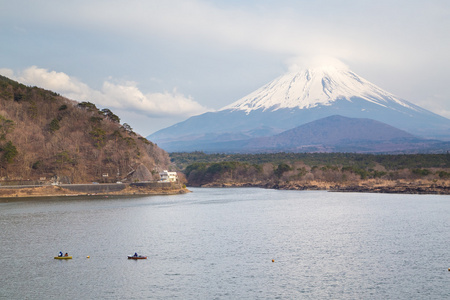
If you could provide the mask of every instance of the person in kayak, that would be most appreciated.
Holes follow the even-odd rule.
[[[62,257],[63,255],[64,254],[60,251],[58,255],[58,257]]]
[[[137,251],[136,253],[135,251],[134,257],[138,257]]]
[[[68,257],[68,253],[65,253],[64,256],[67,257]]]

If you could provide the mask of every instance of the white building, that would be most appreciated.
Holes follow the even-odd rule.
[[[161,181],[166,182],[176,182],[178,179],[177,172],[168,172],[167,170],[163,170],[163,171],[159,173]]]

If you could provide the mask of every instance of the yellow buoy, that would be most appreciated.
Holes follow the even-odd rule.
[[[272,262],[274,262],[274,259],[272,259]]]
[[[90,258],[90,256],[87,256],[87,258]]]

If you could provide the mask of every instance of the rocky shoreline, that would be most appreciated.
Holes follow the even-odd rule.
[[[450,181],[438,181],[440,182],[419,180],[415,181],[399,181],[377,180],[365,180],[358,182],[347,182],[341,183],[312,181],[310,182],[299,181],[283,182],[245,182],[232,182],[222,183],[216,182],[203,185],[201,187],[257,187],[270,189],[291,190],[326,190],[332,192],[349,192],[372,193],[386,193],[409,194],[427,194],[450,195]]]

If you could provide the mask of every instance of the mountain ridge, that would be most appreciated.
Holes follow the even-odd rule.
[[[450,142],[422,139],[386,124],[371,119],[351,118],[335,115],[307,123],[272,136],[245,139],[223,140],[224,135],[220,135],[214,139],[210,139],[190,141],[179,141],[178,147],[185,149],[192,147],[193,151],[202,151],[206,153],[264,153],[291,152],[295,153],[316,152],[328,153],[333,152],[369,153],[373,154],[382,153],[441,153],[450,148]]]
[[[229,141],[246,140],[258,137],[271,136],[313,121],[334,115],[340,115],[346,117],[372,119],[394,127],[421,138],[450,140],[450,120],[397,97],[385,91],[361,77],[350,71],[333,68],[322,68],[315,71],[307,70],[286,74],[279,77],[239,100],[232,103],[215,112],[210,112],[195,116],[148,136],[169,152],[182,151],[203,151],[202,147],[210,142],[220,140],[224,143]]]
[[[126,179],[128,175],[132,176],[144,167],[152,172],[169,168],[170,160],[167,153],[155,144],[135,133],[128,124],[120,125],[120,118],[108,109],[99,109],[90,102],[79,102],[65,98],[53,92],[36,87],[26,86],[0,75],[0,181],[18,181],[29,180],[43,182],[80,183],[93,182],[113,182]],[[150,180],[152,175],[149,171],[147,178],[138,180]]]
[[[304,109],[315,107],[319,105],[329,105],[336,100],[341,99],[349,100],[354,97],[360,98],[379,105],[386,105],[393,102],[414,110],[421,110],[421,108],[413,104],[401,99],[390,93],[385,91],[348,69],[331,66],[323,66],[285,74],[277,78],[253,92],[237,101],[220,109],[221,110],[244,110],[248,113],[253,110],[261,109],[266,110],[275,110],[283,108],[295,108]]]
[[[407,153],[416,151],[418,149],[425,151],[432,151],[439,147],[445,146],[450,148],[450,143],[445,144],[440,141],[421,139],[389,125],[371,119],[351,118],[335,115],[307,123],[273,136],[249,139],[245,145],[241,145],[241,149],[247,149],[253,152],[256,150],[267,152],[269,151],[273,152],[278,150],[293,152],[349,152],[368,153],[403,152]]]

